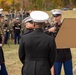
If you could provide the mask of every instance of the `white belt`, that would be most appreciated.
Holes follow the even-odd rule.
[[[0,44],[0,47],[2,47],[2,44]]]

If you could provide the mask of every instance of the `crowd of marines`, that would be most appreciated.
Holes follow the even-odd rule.
[[[14,38],[14,44],[18,44],[17,43],[19,44],[20,38],[23,33],[25,29],[25,26],[23,20],[25,18],[28,16],[29,16],[29,12],[28,12],[24,14],[23,12],[23,15],[18,14],[16,15],[12,14],[12,18],[10,17],[11,15],[9,14],[4,16],[3,17],[1,13],[0,18],[0,29],[2,36],[3,34],[4,44],[8,44],[7,43],[9,39],[13,40]]]

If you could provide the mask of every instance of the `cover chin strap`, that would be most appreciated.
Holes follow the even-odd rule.
[[[0,71],[1,69],[1,64],[0,66]]]

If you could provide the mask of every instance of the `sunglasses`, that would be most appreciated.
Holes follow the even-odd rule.
[[[53,17],[57,17],[62,15],[61,14],[54,14]]]
[[[33,24],[34,22],[33,21],[29,21],[29,23]]]

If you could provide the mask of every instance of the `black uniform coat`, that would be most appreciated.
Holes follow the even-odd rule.
[[[23,75],[51,75],[50,70],[50,69],[52,66],[54,62],[56,53],[56,47],[54,39],[50,36],[44,33],[43,30],[38,28],[39,29],[37,29],[34,31],[28,34],[22,36],[19,48],[19,57],[21,61],[23,64]]]
[[[23,34],[24,35],[25,35],[32,32],[34,30],[32,29],[26,28],[26,29]],[[23,66],[21,72],[22,73],[23,73]],[[22,75],[23,75],[24,74],[22,74]]]
[[[32,32],[33,30],[34,29],[29,29],[27,27],[23,34],[24,35],[25,35]]]
[[[3,51],[1,45],[0,48],[0,64],[3,64],[4,62],[4,56]],[[0,44],[2,44],[2,38],[0,34]]]

